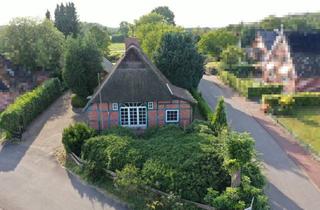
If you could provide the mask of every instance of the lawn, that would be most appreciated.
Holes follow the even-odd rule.
[[[111,54],[118,53],[123,53],[125,49],[125,47],[124,43],[111,43],[109,47],[110,51]]]
[[[295,135],[305,144],[311,147],[311,149],[319,155],[320,153],[320,108],[318,107],[314,107],[312,108],[305,108],[297,110],[292,116],[279,116],[278,119],[280,123],[284,125],[287,129]]]

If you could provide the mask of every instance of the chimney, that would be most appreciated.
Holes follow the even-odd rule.
[[[139,43],[137,39],[132,37],[129,37],[125,39],[125,46],[126,50],[132,45],[136,46],[136,47],[140,48],[140,47]]]

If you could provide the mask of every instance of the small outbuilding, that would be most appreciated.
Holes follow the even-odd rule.
[[[140,48],[136,39],[129,37],[126,41],[126,52],[116,64],[108,75],[94,93],[84,109],[87,113],[90,126],[98,130],[119,126],[134,128],[143,128],[161,126],[168,124],[176,124],[184,127],[190,124],[193,119],[193,106],[196,102],[190,93],[185,89],[173,85],[147,57]]]

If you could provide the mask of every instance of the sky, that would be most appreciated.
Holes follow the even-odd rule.
[[[168,6],[174,12],[176,24],[185,27],[219,27],[242,22],[252,22],[260,20],[267,16],[272,15],[281,16],[294,13],[315,12],[320,11],[320,0],[225,0],[135,0],[70,0],[68,1],[60,0],[0,0],[1,5],[0,16],[0,25],[8,24],[11,19],[15,17],[32,17],[43,18],[48,8],[53,17],[55,6],[62,2],[74,2],[76,6],[80,21],[99,23],[111,27],[117,27],[121,21],[133,22],[134,19],[138,19],[140,16],[149,12],[154,8],[158,6]]]

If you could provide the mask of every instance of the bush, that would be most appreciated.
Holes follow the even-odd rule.
[[[214,114],[211,109],[207,102],[204,100],[201,94],[202,93],[197,92],[196,90],[192,90],[191,92],[193,97],[197,100],[198,104],[197,105],[202,116],[207,120],[211,120]]]
[[[259,83],[255,83],[255,82],[249,79],[244,79],[238,78],[233,74],[227,71],[219,70],[219,76],[221,80],[225,83],[229,85],[236,90],[242,95],[250,99],[260,98],[265,94],[279,94],[281,93],[283,89],[283,85],[279,84],[275,84],[265,85]]]
[[[72,107],[77,108],[81,108],[85,107],[87,103],[87,99],[86,99],[74,94],[73,96],[72,94],[71,103]]]
[[[302,93],[298,93],[290,95],[282,95],[278,94],[270,95],[263,95],[262,99],[262,103],[269,109],[267,111],[272,113],[275,114],[289,114],[293,111],[291,110],[300,107],[316,106],[320,106],[320,92],[306,92]]]
[[[97,170],[107,169],[113,171],[117,170],[121,170],[126,164],[131,164],[136,165],[140,157],[139,153],[133,146],[133,139],[129,137],[125,136],[119,136],[112,134],[109,135],[94,137],[87,140],[83,146],[82,153],[82,158],[90,162],[94,162]]]
[[[95,135],[95,131],[87,125],[84,123],[77,123],[73,125],[72,125],[67,128],[64,129],[62,137],[62,142],[67,152],[72,152],[78,156],[80,156],[81,152],[81,149],[85,141]]]
[[[112,170],[117,172],[116,186],[122,189],[128,196],[139,193],[146,197],[150,198],[149,207],[151,206],[157,209],[171,209],[167,206],[174,206],[178,205],[177,209],[193,209],[179,203],[179,198],[181,198],[203,203],[205,200],[209,204],[221,209],[225,206],[217,201],[216,197],[228,199],[236,204],[240,203],[241,207],[249,205],[253,196],[257,197],[256,209],[264,209],[265,199],[262,189],[264,185],[264,180],[259,168],[248,156],[244,158],[239,157],[243,163],[243,175],[246,177],[239,188],[235,188],[235,193],[236,199],[228,197],[228,192],[224,192],[226,187],[230,186],[230,176],[224,164],[225,160],[230,157],[226,157],[226,143],[230,146],[231,142],[228,135],[217,137],[213,136],[208,122],[201,121],[197,121],[188,127],[186,132],[179,127],[172,125],[150,130],[147,135],[143,135],[140,139],[125,130],[122,134],[121,129],[113,129],[105,135],[91,138],[86,141],[82,148],[82,157],[86,162],[84,170],[92,180],[97,181],[109,177],[104,169]],[[169,193],[171,198],[161,198],[147,194],[144,186],[148,186]],[[212,192],[216,192],[214,197],[210,197],[207,193],[207,188],[212,188]],[[246,153],[252,154],[253,145],[246,147]],[[236,143],[233,147],[236,154],[236,148],[243,148]],[[248,138],[248,134],[238,135],[244,138]],[[237,137],[234,132],[232,136]],[[234,137],[234,141],[239,140]],[[234,209],[233,205],[230,209]]]
[[[212,119],[211,124],[214,130],[217,134],[221,133],[222,131],[228,127],[227,119],[225,110],[224,101],[223,97],[221,97],[218,102],[217,106],[216,107],[214,115]]]
[[[218,210],[226,210],[224,209],[233,210],[242,210],[248,207],[251,202],[252,198],[254,197],[253,209],[265,210],[269,209],[268,202],[268,198],[263,194],[263,190],[255,187],[251,185],[250,177],[244,176],[243,175],[242,180],[240,187],[235,188],[229,187],[222,193],[220,194],[211,188],[209,188],[205,199],[209,204],[213,206]]]
[[[7,107],[5,111],[2,112],[0,116],[0,127],[6,131],[10,135],[16,135],[20,136],[24,130],[31,122],[57,98],[62,94],[62,86],[60,80],[56,78],[54,78],[44,82],[43,84],[32,91],[26,93],[18,97],[15,102]]]

